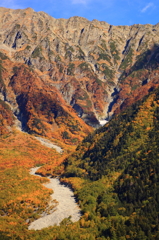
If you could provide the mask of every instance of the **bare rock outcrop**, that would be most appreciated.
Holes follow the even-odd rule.
[[[116,112],[121,111],[121,105],[125,107],[148,92],[151,87],[156,87],[159,83],[155,83],[150,80],[148,85],[143,83],[147,78],[152,79],[151,75],[155,74],[158,64],[158,53],[159,31],[158,24],[154,25],[147,24],[145,25],[137,24],[130,26],[113,26],[105,22],[96,20],[90,21],[81,17],[72,17],[69,19],[56,19],[43,12],[36,12],[30,8],[22,10],[16,10],[0,8],[0,47],[2,52],[6,54],[15,63],[21,63],[26,64],[32,69],[38,72],[38,76],[44,81],[48,78],[50,86],[54,86],[60,93],[64,100],[76,110],[77,114],[89,124],[95,127],[99,125],[99,120],[108,118]],[[117,94],[113,95],[115,88],[119,89]],[[138,80],[136,72],[141,70]]]

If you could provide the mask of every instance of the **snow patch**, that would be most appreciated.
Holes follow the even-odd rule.
[[[109,121],[106,120],[98,120],[101,126],[103,126]]]

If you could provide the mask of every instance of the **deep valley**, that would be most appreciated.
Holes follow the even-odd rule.
[[[159,24],[154,25],[148,24],[144,25],[138,24],[130,26],[114,26],[102,21],[95,20],[91,21],[81,17],[72,17],[68,19],[56,19],[43,12],[36,12],[31,8],[14,10],[1,7],[0,12],[0,240],[105,240],[159,240],[159,86]],[[55,191],[60,187],[66,193],[62,195]],[[36,167],[36,177],[28,172]],[[48,217],[45,224],[44,216]],[[70,219],[73,214],[75,219]]]

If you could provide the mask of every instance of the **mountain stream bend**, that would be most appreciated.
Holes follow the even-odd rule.
[[[62,220],[71,216],[71,221],[74,222],[78,221],[80,219],[81,215],[80,209],[77,203],[76,202],[73,192],[70,188],[66,186],[61,184],[58,178],[49,178],[50,182],[43,185],[46,187],[53,190],[54,192],[51,196],[52,199],[56,199],[58,201],[58,205],[56,207],[55,211],[50,214],[47,215],[43,214],[43,216],[38,219],[34,221],[30,224],[28,229],[31,230],[31,229],[38,230],[42,229],[50,226],[59,225]],[[34,167],[36,168],[31,168],[30,173],[32,175],[36,175],[35,173],[38,169],[40,167]]]

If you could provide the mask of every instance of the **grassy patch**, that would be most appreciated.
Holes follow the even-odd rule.
[[[105,74],[106,78],[111,79],[114,77],[114,73],[113,70],[112,70],[104,63],[100,66],[102,66],[103,69],[104,67],[103,73]]]
[[[114,59],[114,63],[117,63],[118,59],[119,61],[120,59],[119,53],[116,47],[116,43],[113,41],[111,41],[110,44],[110,50],[112,55]]]
[[[72,75],[73,77],[74,73],[75,65],[74,63],[69,63],[67,70],[67,74],[70,75]]]
[[[130,48],[129,51],[124,60],[121,64],[120,67],[120,69],[124,70],[129,66],[132,64],[133,50],[134,49]]]
[[[37,46],[34,50],[32,54],[32,58],[38,58],[43,59],[44,58],[42,54],[42,50],[41,46]]]
[[[89,64],[85,62],[82,63],[78,66],[81,70],[86,71],[91,71],[91,68]]]

